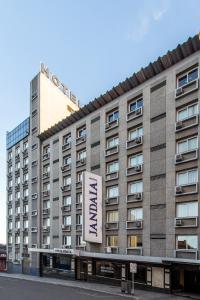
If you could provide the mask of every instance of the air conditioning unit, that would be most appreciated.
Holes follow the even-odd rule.
[[[180,219],[176,219],[176,223],[175,221],[176,226],[181,226],[182,224],[182,220]]]
[[[141,137],[136,137],[135,139],[135,143],[138,144],[142,143],[141,142]]]
[[[136,221],[136,226],[137,228],[141,228],[142,226],[142,222],[140,221]]]
[[[181,121],[177,121],[176,124],[176,130],[181,129],[183,126],[183,122]]]
[[[112,253],[112,251],[111,247],[106,247],[106,252],[108,253]]]
[[[176,186],[176,194],[180,194],[184,191],[183,190],[182,186]]]
[[[179,88],[177,88],[176,91],[176,97],[182,94],[183,92],[183,88],[181,87]]]
[[[137,165],[134,167],[135,171],[139,172],[140,170],[141,172],[141,165]]]
[[[136,197],[135,195],[136,199],[141,199],[142,195],[141,197],[141,193],[136,193]]]

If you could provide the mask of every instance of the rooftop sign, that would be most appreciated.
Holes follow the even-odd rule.
[[[45,63],[41,63],[40,68],[40,72],[44,74],[52,83],[62,91],[64,95],[65,95],[73,102],[79,106],[78,101],[75,95],[69,90],[67,86],[62,83],[58,78],[58,77],[51,72],[50,71],[48,67],[43,64]]]

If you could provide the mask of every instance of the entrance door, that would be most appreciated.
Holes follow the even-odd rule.
[[[184,289],[185,292],[196,293],[200,293],[200,271],[185,271],[184,274],[184,280],[185,284]]]

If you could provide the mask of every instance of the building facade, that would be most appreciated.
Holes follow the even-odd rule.
[[[113,284],[119,284],[125,280],[131,280],[130,263],[137,262],[136,284],[148,288],[155,288],[167,291],[184,290],[199,291],[200,277],[199,265],[200,232],[199,221],[199,186],[198,182],[199,170],[199,81],[200,41],[197,35],[160,58],[98,98],[79,109],[75,96],[67,97],[60,89],[61,83],[45,68],[31,81],[30,98],[30,117],[25,121],[28,128],[23,134],[17,128],[7,134],[8,186],[8,264],[11,271],[82,280],[109,282]],[[83,240],[82,221],[84,196],[82,192],[82,179],[85,170],[102,176],[102,230],[103,240],[101,244],[89,243]],[[55,100],[60,97],[60,92],[64,98],[55,104]],[[41,79],[45,79],[45,85]]]

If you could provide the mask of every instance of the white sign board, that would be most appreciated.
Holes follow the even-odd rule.
[[[135,263],[130,263],[130,272],[133,273],[137,273],[137,264]]]
[[[83,240],[88,242],[95,243],[102,243],[102,177],[100,176],[87,171],[85,171],[83,175]]]

